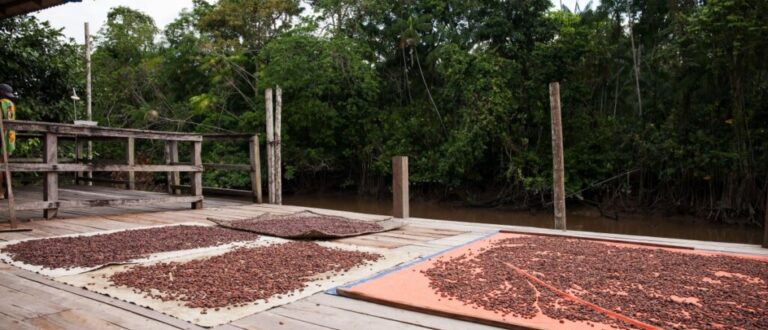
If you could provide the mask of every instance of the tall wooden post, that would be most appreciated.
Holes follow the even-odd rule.
[[[250,138],[249,145],[250,171],[251,187],[253,195],[253,201],[257,203],[262,203],[262,185],[260,159],[259,135],[255,135]]]
[[[282,171],[281,148],[281,123],[282,101],[282,89],[278,86],[276,87],[275,114],[275,122],[274,126],[275,132],[275,169],[275,186],[276,198],[275,203],[282,206]]]
[[[269,203],[273,205],[276,201],[275,194],[276,193],[275,186],[275,180],[274,171],[275,165],[274,132],[273,107],[273,95],[271,87],[265,90],[266,114],[266,131],[267,135],[266,139],[267,153],[267,165],[268,185]]]
[[[202,197],[203,199],[202,178],[202,159],[201,155],[202,147],[202,141],[193,141],[192,144],[192,164],[195,166],[200,167],[200,169],[196,171],[191,173],[191,180],[190,184],[192,191],[192,195],[196,196],[201,198],[201,200],[191,203],[191,209],[203,209],[203,204]]]
[[[393,196],[393,216],[397,218],[402,218],[404,219],[409,218],[409,184],[408,161],[408,156],[395,156],[392,160],[392,164],[393,182],[392,186]]]
[[[58,192],[58,172],[52,171],[44,173],[44,201],[53,203],[57,203],[59,195]],[[58,155],[57,150],[58,136],[52,133],[45,133],[44,142],[43,162],[49,165],[56,165],[58,162]],[[44,208],[44,218],[49,219],[56,217],[58,209],[54,204],[54,207]]]
[[[764,213],[764,236],[762,245],[764,248],[768,248],[768,195],[767,193],[766,200],[766,207]]]
[[[135,140],[132,136],[127,138],[126,155],[126,161],[127,165],[131,166],[135,166]],[[127,173],[127,179],[126,188],[129,190],[135,190],[135,171],[129,170]]]
[[[86,71],[86,117],[88,121],[92,121],[92,91],[91,58],[91,42],[89,30],[89,23],[85,21],[84,26],[85,53],[84,55]],[[93,157],[93,147],[92,140],[87,140],[87,157],[89,165],[92,161]],[[93,179],[93,172],[88,170],[87,175],[89,179]],[[88,179],[87,185],[92,186],[94,181]]]
[[[551,108],[552,153],[553,155],[553,188],[555,229],[566,230],[566,210],[564,184],[564,168],[563,139],[561,121],[560,91],[558,82],[553,82],[549,84],[549,93]]]

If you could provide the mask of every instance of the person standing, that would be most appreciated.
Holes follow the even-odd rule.
[[[13,100],[17,100],[17,96],[10,85],[2,83],[4,84],[0,84],[0,109],[2,112],[2,120],[16,120],[16,109]],[[16,133],[15,131],[6,129],[5,136],[2,137],[2,146],[7,152],[9,156],[15,151]],[[4,176],[0,175],[0,199],[5,199],[5,189],[3,185],[5,178]],[[0,162],[2,162],[2,157],[0,157]]]

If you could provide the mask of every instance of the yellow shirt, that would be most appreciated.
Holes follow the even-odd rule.
[[[0,108],[2,111],[2,115],[3,119],[10,120],[16,120],[16,108],[14,103],[10,99],[4,98],[0,100]],[[15,149],[16,132],[12,130],[8,130],[3,138],[3,143],[6,147],[8,154],[12,154]]]

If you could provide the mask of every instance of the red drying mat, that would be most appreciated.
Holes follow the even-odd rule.
[[[340,295],[407,309],[508,328],[528,328],[609,329],[613,327],[649,329],[680,327],[685,328],[763,328],[768,322],[768,295],[760,293],[768,293],[768,258],[710,253],[683,249],[650,247],[636,244],[507,233],[498,233],[411,265],[335,290]],[[497,250],[489,264],[496,269],[463,269],[449,265],[455,260],[466,263],[497,246],[506,241],[504,250]],[[526,316],[505,313],[476,304],[478,297],[486,297],[487,305],[524,305],[527,299],[533,302]],[[491,282],[488,274],[496,272],[506,280],[505,285],[482,292],[484,284]],[[456,296],[436,291],[442,287],[463,287]],[[530,296],[519,295],[523,290],[508,290],[513,285],[529,289]],[[435,286],[433,279],[436,274],[449,280]],[[670,276],[661,276],[656,270],[669,271]],[[456,278],[468,279],[477,276],[476,281],[457,281]],[[592,272],[581,272],[585,267],[595,267]],[[678,265],[689,268],[677,270],[669,265]],[[716,311],[727,308],[732,306],[720,316]],[[576,277],[568,278],[569,268]],[[628,274],[621,274],[621,268],[627,268]],[[564,261],[583,260],[584,264]],[[642,262],[625,264],[639,258]],[[485,296],[489,292],[499,295]],[[518,256],[505,258],[513,253]]]
[[[375,221],[354,219],[317,213],[310,211],[303,211],[285,215],[274,215],[268,213],[252,218],[233,220],[224,220],[213,218],[207,218],[222,227],[252,232],[277,237],[295,239],[332,239],[357,236],[394,230],[405,224],[401,221],[390,218]]]

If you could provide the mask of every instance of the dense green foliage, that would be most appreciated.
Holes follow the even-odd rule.
[[[147,15],[124,7],[114,8],[98,37],[94,58],[95,113],[102,124],[183,131],[228,132],[255,132],[264,130],[264,88],[280,85],[284,90],[284,154],[286,187],[300,188],[318,184],[368,193],[387,191],[390,156],[409,154],[414,191],[462,199],[474,204],[542,207],[550,199],[551,171],[548,82],[561,81],[566,156],[567,188],[571,195],[624,209],[662,209],[719,219],[756,218],[764,212],[768,181],[768,43],[768,2],[743,0],[663,1],[603,0],[598,8],[553,10],[551,0],[415,0],[411,1],[313,0],[306,9],[297,0],[196,0],[194,6],[161,31]],[[58,40],[55,30],[24,17],[0,26],[2,43],[21,46],[3,47],[5,78],[31,99],[22,106],[51,108],[29,116],[35,119],[62,119],[54,115],[66,102],[64,88],[78,87],[75,46]],[[240,147],[220,145],[206,149],[206,161],[234,162],[246,158]],[[207,172],[206,183],[235,187],[248,185],[244,174]],[[41,49],[54,54],[41,60]],[[22,26],[20,35],[10,30]]]

